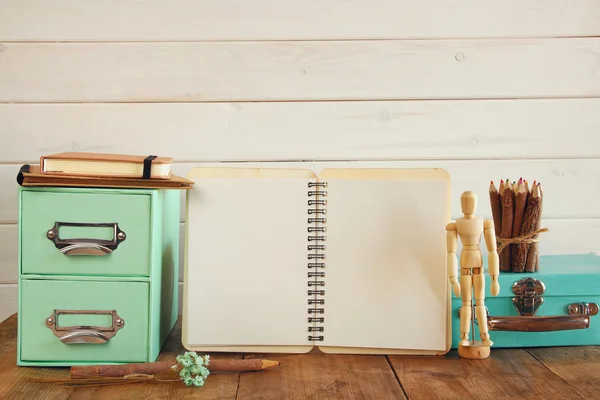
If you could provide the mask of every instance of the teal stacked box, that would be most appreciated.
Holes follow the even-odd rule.
[[[177,319],[178,309],[178,284],[180,191],[157,189],[109,189],[99,188],[19,187],[19,291],[17,364],[25,366],[61,366],[142,362],[154,362]]]
[[[600,345],[600,315],[597,315],[600,302],[600,256],[593,254],[573,254],[540,256],[540,271],[530,273],[519,273],[501,272],[499,277],[500,291],[498,296],[492,297],[490,291],[490,279],[487,269],[485,273],[486,284],[485,303],[490,316],[489,321],[494,328],[489,331],[490,337],[494,343],[493,348]],[[461,299],[453,296],[452,305],[452,348],[456,348],[460,339],[460,327],[459,310],[461,306]],[[475,340],[480,340],[477,320],[475,320]],[[487,265],[486,258],[483,265]]]

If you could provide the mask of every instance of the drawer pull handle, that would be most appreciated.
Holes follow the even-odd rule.
[[[51,229],[47,231],[46,235],[49,240],[53,242],[57,249],[66,255],[83,255],[102,256],[110,254],[117,248],[120,243],[126,239],[126,233],[119,228],[118,223],[82,223],[60,222],[57,221]],[[110,227],[113,231],[113,238],[110,240],[87,238],[77,238],[61,239],[59,235],[60,228],[65,226],[74,227]]]
[[[55,310],[45,321],[47,327],[65,344],[102,344],[107,342],[116,335],[117,331],[124,327],[125,322],[116,312],[116,310]],[[58,316],[67,314],[92,315],[110,315],[112,318],[112,325],[107,327],[99,326],[75,326],[61,327],[57,326]]]
[[[110,337],[100,332],[94,331],[74,331],[65,334],[60,337],[61,342],[68,344],[78,344],[82,343],[93,344],[102,344],[108,342],[110,339]]]

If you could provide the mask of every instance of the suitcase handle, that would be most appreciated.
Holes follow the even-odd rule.
[[[579,316],[532,316],[510,317],[496,317],[492,316],[488,318],[488,330],[493,331],[539,332],[555,331],[572,330],[585,329],[589,328],[591,316],[587,315]]]
[[[488,331],[493,331],[536,332],[544,332],[569,330],[588,329],[590,325],[591,317],[598,314],[598,305],[594,303],[573,303],[568,305],[568,315],[560,316],[534,316],[530,315],[512,316],[490,316],[489,312],[486,308]],[[457,311],[460,318],[460,307]]]
[[[125,233],[119,228],[118,223],[83,223],[61,222],[57,221],[51,229],[46,232],[47,238],[54,243],[55,247],[61,251],[64,255],[82,255],[103,256],[112,253],[126,237]],[[87,238],[61,239],[59,235],[59,229],[64,226],[79,227],[107,227],[113,229],[113,238],[110,240]]]
[[[488,316],[488,330],[503,331],[532,332],[541,332],[570,330],[587,329],[590,325],[591,316],[598,314],[598,306],[594,303],[573,303],[568,306],[568,315],[562,316],[518,316],[514,317],[506,316]]]

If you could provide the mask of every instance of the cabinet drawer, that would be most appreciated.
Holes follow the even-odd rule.
[[[25,280],[21,281],[21,303],[19,316],[20,344],[20,359],[27,362],[45,361],[58,363],[97,362],[145,362],[148,358],[148,310],[149,282],[69,281],[53,280]]]
[[[98,275],[125,276],[148,276],[150,268],[151,244],[151,195],[147,193],[135,194],[126,191],[95,190],[67,191],[54,190],[38,191],[34,190],[21,192],[21,274]]]

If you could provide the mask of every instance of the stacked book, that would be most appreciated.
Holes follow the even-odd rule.
[[[161,188],[184,189],[191,188],[193,182],[173,174],[171,170],[173,159],[168,157],[97,153],[83,152],[64,152],[55,154],[41,156],[39,165],[23,165],[18,173],[17,182],[23,186],[63,186],[96,187],[145,188]]]

